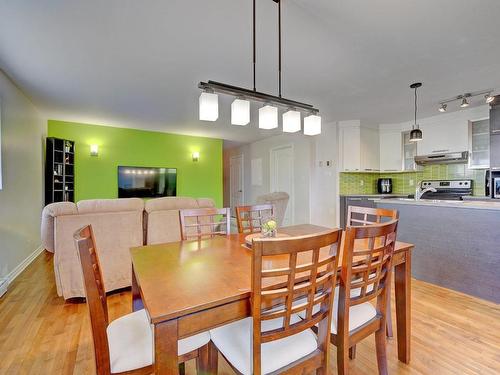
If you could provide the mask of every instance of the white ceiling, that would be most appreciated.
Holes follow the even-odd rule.
[[[220,118],[215,124],[198,121],[198,81],[209,79],[251,88],[251,0],[149,0],[90,0],[70,1],[40,0],[22,1],[0,0],[0,66],[49,118],[140,128],[221,138],[235,142],[250,142],[281,131],[258,131],[255,123],[246,127],[234,127],[229,124],[230,97],[220,99]],[[324,122],[351,119],[357,119],[374,124],[406,121],[412,117],[412,93],[407,86],[414,81],[422,81],[420,117],[435,115],[438,101],[464,92],[500,87],[500,0],[426,0],[412,1],[390,0],[283,0],[283,96],[313,104],[320,109]],[[276,5],[270,0],[258,0],[258,50],[257,89],[275,94],[277,90],[277,58]],[[257,118],[255,105],[251,118]]]

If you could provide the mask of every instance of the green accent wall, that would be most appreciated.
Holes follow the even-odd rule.
[[[214,199],[218,207],[222,207],[223,185],[223,163],[222,159],[223,143],[221,139],[206,138],[132,129],[49,120],[47,133],[49,137],[56,137],[75,141],[75,197],[77,201],[85,199],[116,198],[118,193],[117,180],[117,166],[135,166],[177,168],[177,196],[200,197],[206,197]],[[98,156],[90,156],[90,144],[98,144]],[[196,151],[200,153],[199,161],[194,162],[191,155]]]
[[[393,193],[398,194],[414,194],[417,183],[423,180],[450,179],[473,179],[473,194],[477,196],[484,196],[485,170],[470,169],[464,164],[444,164],[440,165],[429,165],[418,171],[394,173],[358,173],[344,172],[340,173],[340,195],[359,194],[377,194],[377,178],[392,178],[393,184]]]

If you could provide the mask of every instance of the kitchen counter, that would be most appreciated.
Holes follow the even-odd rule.
[[[412,257],[412,273],[415,278],[495,302],[500,303],[500,226],[500,202],[480,201],[435,201],[400,199],[382,199],[374,202],[377,207],[399,211],[398,240],[415,244],[415,250]]]
[[[493,199],[489,200],[482,201],[476,200],[458,201],[438,200],[430,200],[422,199],[417,201],[413,199],[405,198],[398,198],[394,199],[390,198],[388,199],[382,199],[374,201],[376,202],[381,202],[393,204],[427,206],[466,209],[496,210],[500,210],[500,201],[494,200]]]
[[[404,198],[408,197],[408,194],[344,194],[340,196],[351,197],[371,198],[380,198],[384,199],[385,198]]]

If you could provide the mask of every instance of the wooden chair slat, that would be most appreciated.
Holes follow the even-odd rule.
[[[196,238],[200,239],[204,237],[212,237],[216,235],[228,235],[230,232],[230,213],[228,208],[216,209],[218,208],[202,208],[198,209],[189,209],[179,210],[179,214],[181,230],[181,236],[184,241],[190,238]],[[188,229],[195,229],[194,234]],[[222,220],[218,220],[216,219],[222,216]],[[188,220],[194,220],[195,222],[188,222]]]

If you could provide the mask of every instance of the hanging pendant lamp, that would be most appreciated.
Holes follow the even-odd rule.
[[[414,89],[414,95],[415,99],[414,106],[414,123],[411,130],[410,135],[409,141],[412,142],[417,142],[422,140],[423,139],[423,135],[417,123],[417,89],[422,86],[422,83],[418,82],[410,85],[410,89]]]

